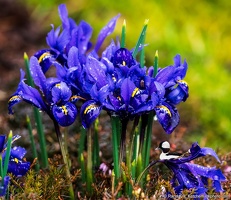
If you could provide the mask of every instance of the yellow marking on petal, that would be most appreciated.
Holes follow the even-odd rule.
[[[138,91],[139,93],[139,88],[135,88],[132,94],[132,98],[133,97],[137,94]]]
[[[62,113],[63,111],[64,115],[68,115],[68,111],[66,107],[67,106],[63,106],[61,107],[62,109]]]
[[[19,161],[17,158],[12,159],[14,160],[14,163],[15,161],[18,165]]]
[[[39,63],[43,61],[44,59],[45,58],[50,56],[51,54],[48,52],[43,53],[39,58],[38,61]]]
[[[13,96],[10,98],[8,102],[11,102],[16,100],[20,100],[22,98],[18,95],[14,95],[16,96]]]
[[[177,82],[187,85],[188,85],[186,81],[182,80],[178,80]]]
[[[122,63],[123,66],[126,66],[126,62],[124,60]]]
[[[88,114],[86,113],[90,112],[90,110],[95,108],[98,107],[94,104],[93,104],[91,105],[90,105],[85,109],[84,114]]]
[[[166,106],[160,105],[162,106],[157,106],[157,108],[162,109],[166,111],[170,117],[172,116],[170,111]]]
[[[58,83],[54,86],[60,89],[61,88],[61,84],[59,83]]]
[[[86,99],[82,97],[77,95],[73,95],[70,99],[70,101],[75,101],[73,100],[79,99],[86,100]]]

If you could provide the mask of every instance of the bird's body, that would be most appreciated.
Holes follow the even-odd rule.
[[[170,152],[170,145],[168,141],[164,141],[162,142],[161,142],[157,148],[158,149],[162,151],[160,155],[160,160],[176,159],[177,158],[181,156],[182,154],[174,152]]]
[[[160,155],[160,160],[175,159],[181,156],[183,154],[171,152],[167,153],[162,152]]]

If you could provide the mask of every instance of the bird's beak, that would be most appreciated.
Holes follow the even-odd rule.
[[[155,149],[155,150],[159,150],[159,147],[158,147],[156,148]]]

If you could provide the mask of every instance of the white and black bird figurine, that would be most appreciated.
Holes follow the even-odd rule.
[[[170,152],[170,145],[168,141],[164,141],[162,142],[161,142],[157,148],[156,149],[156,150],[160,150],[162,151],[160,155],[160,160],[176,159],[177,158],[181,156],[183,154],[175,152]]]

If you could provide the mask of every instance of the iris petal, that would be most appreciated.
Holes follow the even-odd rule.
[[[101,110],[102,110],[102,106],[97,105],[97,104],[94,100],[90,100],[86,102],[82,105],[80,113],[81,114],[82,124],[84,128],[89,128],[90,126],[95,120],[99,115]]]
[[[22,101],[22,100],[21,96],[16,94],[16,95],[11,96],[9,100],[8,101],[8,108],[9,114],[13,114],[12,106],[13,108],[13,106],[21,101]]]
[[[122,48],[118,49],[115,53],[113,58],[113,62],[114,66],[121,67],[125,66],[130,67],[135,63],[131,53],[130,52],[130,51],[125,48]]]
[[[205,148],[201,148],[201,153],[205,155],[210,155],[214,157],[214,159],[215,157],[218,162],[221,162],[214,150],[212,148],[204,147]]]
[[[65,4],[60,4],[58,8],[60,18],[62,22],[62,25],[63,29],[69,29],[70,26],[68,18],[68,12]]]
[[[179,77],[179,79],[183,79],[185,77],[188,67],[186,60],[185,59],[183,64],[181,64],[181,57],[178,53],[174,58],[174,66],[176,70],[175,73],[175,77]]]
[[[75,120],[77,115],[77,109],[75,105],[70,102],[67,102],[66,104],[59,106],[55,104],[52,109],[52,110],[54,117],[58,123],[62,126],[68,126],[72,124]]]
[[[116,22],[120,15],[118,15],[116,16],[110,20],[108,24],[101,30],[98,36],[97,41],[95,46],[95,50],[97,53],[100,48],[106,37],[111,34],[114,30],[116,23]]]
[[[24,76],[25,74],[23,70],[21,70],[21,80],[18,86],[17,90],[10,98],[8,102],[8,110],[10,114],[13,114],[12,107],[16,104],[22,101],[22,100],[42,110],[47,111],[47,108],[43,101],[41,96],[39,92],[34,88],[24,83]]]
[[[69,101],[69,100],[71,97],[72,93],[70,89],[65,82],[62,82],[58,83],[53,87],[51,91],[52,95],[52,99],[54,103],[57,103],[61,101],[62,102]]]
[[[181,82],[178,86],[172,89],[167,95],[167,99],[172,103],[175,105],[176,105],[183,101],[187,101],[186,100],[188,97],[188,87],[186,83],[185,82],[183,83]]]
[[[156,81],[162,84],[166,87],[168,87],[172,85],[175,85],[175,80],[173,79],[174,71],[175,73],[175,68],[173,66],[169,66],[167,67],[166,67],[160,70],[159,71],[156,76],[155,78],[155,82]]]
[[[42,70],[36,57],[32,56],[30,59],[30,69],[31,75],[35,84],[38,86],[43,94],[46,94],[47,90],[46,92],[46,78]]]
[[[115,52],[118,48],[113,40],[112,40],[109,46],[104,50],[102,54],[102,58],[108,58],[106,59],[111,60]]]
[[[45,74],[52,64],[52,63],[55,59],[57,55],[56,54],[54,51],[47,49],[43,49],[45,50],[41,50],[37,52],[34,56],[38,59],[39,64],[41,67],[44,74]]]
[[[12,148],[11,151],[11,157],[16,158],[22,160],[26,153],[27,152],[25,148],[21,147],[18,147],[16,146]]]
[[[87,60],[87,63],[85,67],[86,71],[87,74],[90,81],[98,83],[97,84],[97,85],[99,88],[105,86],[107,83],[107,77],[104,70],[102,69],[105,68],[104,64],[99,61],[93,57],[91,56],[89,56]],[[102,66],[103,64],[103,67]]]
[[[86,22],[85,21],[81,21],[78,27],[78,46],[77,46],[79,51],[81,55],[85,53],[86,53],[87,49],[88,51],[89,41],[90,39],[93,31],[91,26]]]
[[[165,102],[165,104],[158,106],[155,107],[155,109],[158,120],[162,126],[165,131],[169,134],[173,132],[173,131],[179,123],[179,114],[175,107],[174,107],[169,104],[166,104]]]
[[[80,61],[78,57],[79,53],[79,50],[74,46],[72,47],[71,48],[68,53],[68,58],[67,63],[68,61],[68,67],[77,67],[80,71],[81,67]]]
[[[9,161],[8,169],[8,173],[11,173],[15,175],[16,176],[24,176],[30,168],[30,162],[23,162],[19,160],[13,159]]]
[[[121,96],[123,100],[125,105],[128,106],[130,102],[130,100],[133,96],[134,94],[135,96],[135,91],[136,87],[134,83],[128,78],[127,78],[125,79],[124,79],[122,84],[121,87]]]
[[[0,196],[5,196],[6,194],[7,189],[10,181],[10,177],[9,176],[5,176],[3,182],[2,180],[2,184],[0,186]]]
[[[5,140],[6,136],[4,135],[0,135],[0,153],[1,153],[4,147]]]

